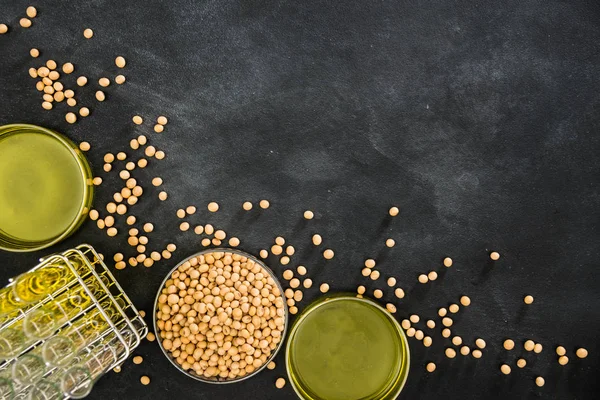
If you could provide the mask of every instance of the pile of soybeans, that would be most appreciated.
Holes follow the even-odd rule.
[[[238,252],[226,252],[217,250],[191,257],[180,265],[167,280],[158,299],[156,314],[159,339],[168,355],[185,371],[202,379],[217,380],[234,380],[248,375],[260,369],[268,363],[283,340],[286,323],[286,308],[280,287],[271,274],[258,262]]]

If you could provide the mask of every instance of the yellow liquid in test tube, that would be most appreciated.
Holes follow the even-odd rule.
[[[73,274],[66,265],[55,263],[56,264],[47,265],[35,271],[28,272],[18,277],[15,283],[12,287],[15,298],[20,302],[26,304],[36,302],[40,300],[64,286],[74,278]]]
[[[7,317],[12,315],[25,306],[25,304],[19,302],[15,297],[13,292],[12,287],[7,287],[0,290],[0,318]]]

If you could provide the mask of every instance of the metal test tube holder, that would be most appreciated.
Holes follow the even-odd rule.
[[[125,350],[111,366],[104,371],[105,373],[122,364],[148,333],[148,328],[137,310],[93,247],[84,243],[74,249],[69,250],[40,259],[40,263],[28,272],[33,272],[47,265],[60,264],[68,267],[74,278],[65,285],[35,304],[18,310],[14,317],[0,323],[0,332],[17,324],[25,318],[32,311],[54,300],[58,296],[74,288],[82,287],[91,299],[91,304],[61,326],[55,335],[72,325],[75,321],[96,310],[101,314],[109,326],[104,332],[87,345],[86,349],[113,333],[120,342]],[[18,355],[0,362],[0,374],[8,369],[18,357],[44,344],[47,339],[37,341],[23,349]],[[118,318],[108,316],[101,304],[107,304],[107,301],[118,313]],[[91,279],[101,290],[95,293],[84,282]],[[128,340],[122,335],[122,331],[127,328],[133,333],[133,337]],[[71,262],[73,258],[82,264],[77,267]],[[19,393],[28,391],[28,386],[19,388]],[[45,376],[49,376],[54,372],[55,367],[46,372]],[[10,279],[8,288],[15,283],[14,279]],[[69,399],[66,395],[63,399]]]

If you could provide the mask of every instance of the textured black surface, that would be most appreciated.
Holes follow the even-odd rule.
[[[100,209],[120,187],[116,176],[102,173],[102,154],[126,149],[130,139],[143,132],[168,158],[136,173],[147,193],[132,211],[142,221],[153,221],[157,229],[150,236],[153,250],[173,241],[180,246],[173,259],[153,266],[115,272],[137,306],[149,312],[161,278],[181,258],[201,248],[195,234],[179,232],[175,209],[194,203],[200,210],[189,222],[211,222],[242,238],[241,248],[254,253],[270,245],[275,235],[283,235],[299,250],[290,265],[306,264],[316,284],[327,280],[334,290],[353,290],[360,284],[385,289],[385,299],[399,305],[398,318],[417,312],[424,319],[435,317],[437,309],[468,293],[474,304],[457,316],[454,331],[470,344],[479,336],[488,342],[483,359],[443,357],[443,348],[448,345],[436,327],[429,350],[411,338],[412,368],[402,399],[511,399],[515,398],[590,399],[598,397],[600,296],[598,286],[600,177],[598,160],[600,117],[600,3],[593,0],[446,1],[189,1],[36,1],[40,14],[28,31],[17,27],[28,3],[22,0],[0,0],[0,22],[10,23],[11,32],[0,37],[0,123],[29,122],[57,129],[76,141],[87,140],[94,146],[89,156],[95,172],[105,178],[95,201]],[[146,356],[141,367],[126,363],[121,373],[100,379],[90,399],[193,398],[293,399],[290,385],[278,392],[273,382],[285,372],[281,353],[277,369],[235,386],[210,386],[184,378],[165,360],[156,344],[145,342],[136,353]],[[71,126],[64,121],[65,106],[46,112],[26,70],[49,58],[76,64],[76,73],[64,80],[70,85],[82,73],[93,83],[76,91],[93,115]],[[3,280],[31,267],[39,256],[87,241],[110,258],[118,250],[130,255],[122,220],[120,237],[109,238],[89,221],[70,240],[35,254],[0,253],[1,276]],[[107,101],[99,105],[93,98],[99,76],[115,76],[114,57],[127,57],[126,84],[107,88]],[[528,366],[521,371],[513,365],[529,337],[545,346],[541,355],[527,354]],[[363,279],[359,271],[366,257],[377,257],[383,277],[375,283]],[[312,233],[320,232],[337,257],[326,263],[308,240]],[[395,301],[383,278],[394,275],[409,294],[403,301]],[[270,199],[270,210],[240,213],[242,200]],[[161,204],[149,180],[163,176],[169,200]],[[417,275],[432,269],[441,271],[439,280],[426,286],[417,284]],[[567,346],[572,363],[562,368],[556,363],[555,345]],[[152,132],[151,123],[161,113],[171,119],[163,135]],[[587,360],[577,360],[571,352],[580,345],[591,351]],[[507,336],[517,341],[517,350],[507,353],[500,344]],[[215,200],[221,204],[221,212],[208,216],[206,202]],[[512,375],[502,377],[498,366],[505,361],[514,366]],[[317,218],[307,223],[300,218],[304,209],[315,210]],[[452,268],[444,271],[440,260],[448,254],[456,261]],[[386,209],[398,204],[402,214],[390,221]],[[139,113],[148,121],[141,127],[133,126],[131,116]],[[437,362],[437,372],[428,375],[423,368],[427,361]],[[86,26],[95,29],[94,39],[84,40],[81,33]],[[34,61],[27,53],[32,46],[40,49],[43,57]],[[546,377],[546,387],[537,388],[533,381],[537,374]],[[492,248],[503,255],[495,264],[487,256]],[[532,293],[536,303],[524,308],[522,297]],[[149,374],[152,384],[143,388],[138,377]],[[398,242],[392,250],[383,247],[387,236]],[[318,295],[317,285],[305,294],[309,301]]]

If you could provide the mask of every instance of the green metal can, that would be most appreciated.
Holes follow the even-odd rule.
[[[407,379],[410,361],[410,355],[407,339],[400,325],[387,310],[374,301],[348,294],[336,294],[319,299],[307,307],[299,316],[291,328],[286,349],[286,365],[290,382],[299,397],[304,400],[394,400],[400,393]]]
[[[48,247],[66,238],[80,226],[89,213],[93,197],[92,171],[85,157],[75,144],[57,132],[37,126],[24,124],[0,126],[0,249],[18,252],[33,251]]]

